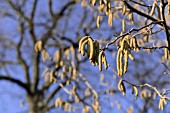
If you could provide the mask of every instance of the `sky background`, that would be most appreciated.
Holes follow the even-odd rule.
[[[5,81],[0,81],[0,113],[3,113],[5,110],[5,113],[28,113],[28,105],[26,100],[25,91],[24,91],[16,85]],[[136,59],[136,62],[130,61],[129,71],[125,75],[125,79],[126,79],[138,84],[140,81],[132,78],[134,74],[138,73],[139,79],[143,73],[143,70],[149,70],[155,66],[159,62],[160,56],[163,52],[162,50],[158,50],[153,52],[152,54],[145,53],[147,52],[142,51],[138,53],[132,52]],[[103,84],[99,83],[101,74],[103,74],[109,85],[113,85],[113,88],[117,89],[117,84],[119,79],[110,67],[107,71],[98,72],[98,67],[92,67],[91,63],[87,60],[86,65],[81,65],[81,72],[85,75],[87,79],[96,90],[107,89]],[[116,93],[115,96],[108,96],[104,95],[99,98],[103,101],[102,106],[102,113],[113,112],[122,113],[126,112],[118,109],[116,103],[118,99],[122,106],[123,104],[123,108],[129,108],[133,104],[135,108],[137,104],[139,108],[143,106],[143,102],[140,98],[136,100],[134,99],[134,95],[131,94],[131,90],[129,87],[126,97],[123,97],[121,93]],[[55,31],[62,34],[63,30],[66,24],[68,26],[66,30],[67,31],[64,35],[75,41],[77,38],[75,33],[78,27],[81,18],[83,18],[84,11],[88,11],[89,20],[84,20],[88,23],[93,15],[97,15],[89,10],[91,9],[83,9],[80,3],[74,6],[70,15],[68,23],[66,23],[66,17],[60,20],[56,28],[59,31]],[[15,42],[18,42],[19,38],[18,31],[18,25],[17,21],[7,17],[3,16],[4,12],[8,11],[12,13],[12,14],[16,12],[12,11],[6,3],[2,2],[0,5],[0,35],[3,36],[8,37]],[[115,34],[119,35],[121,28],[121,22],[117,19],[113,19],[113,27],[109,28],[107,21],[108,17],[104,17],[104,22],[99,29],[95,30],[94,32],[90,33],[91,37],[98,40],[101,39],[116,38],[111,35]],[[49,15],[48,12],[47,0],[39,0],[36,15],[35,23],[45,22]],[[12,76],[21,80],[24,81],[24,76],[20,76],[23,72],[20,66],[13,65],[15,66],[8,66],[7,68]],[[16,61],[16,54],[13,48],[9,46],[9,50],[4,51],[1,47],[0,52],[5,54],[5,59]],[[152,73],[153,76],[151,76],[153,83],[150,78],[145,77],[144,80],[148,83],[154,84],[159,86],[159,84],[153,82],[156,81],[158,72],[163,70],[164,66],[161,64],[158,65],[158,70]],[[108,61],[111,66],[116,71],[116,52],[111,53],[106,51]],[[55,12],[59,12],[61,8],[68,0],[56,1],[53,0],[53,9]],[[34,45],[28,44],[28,47],[24,46],[23,45],[24,57],[27,58],[30,56],[31,49],[32,49]],[[39,38],[43,35],[41,34],[47,30],[41,27],[37,27],[35,31]],[[29,0],[24,10],[26,13],[26,15],[29,15],[29,10],[33,1]],[[48,113],[58,112],[67,113],[60,109],[54,109]],[[164,76],[159,80],[161,81],[169,79],[169,76]],[[48,52],[52,55],[56,49],[52,48]],[[157,106],[159,101],[158,98],[152,103]],[[165,37],[165,33],[161,32],[163,33],[158,34],[158,37]],[[5,74],[4,70],[0,66],[0,74]],[[149,112],[151,113],[156,112],[160,113],[163,111],[154,111],[152,108]],[[115,51],[117,46],[109,46]],[[129,31],[133,26],[129,25],[127,28]],[[41,83],[45,82],[44,81],[43,76],[41,76]],[[61,93],[55,97],[62,96],[66,96]],[[28,64],[32,64],[31,60],[27,60]],[[84,35],[81,29],[80,32],[83,38]],[[42,66],[41,75],[45,66],[41,65]],[[167,109],[170,107],[170,104],[166,105]],[[109,104],[113,103],[113,109]],[[81,110],[76,110],[77,113],[81,112]],[[88,24],[80,26],[82,28]],[[28,41],[30,37],[26,35]],[[24,103],[24,106],[21,106],[21,103]],[[95,21],[92,25],[96,25]],[[27,40],[23,43],[27,44]],[[169,88],[166,85],[165,88]],[[138,112],[136,109],[134,112]],[[135,26],[137,28],[140,26]],[[154,78],[154,74],[156,77]],[[129,85],[126,86],[130,87]]]

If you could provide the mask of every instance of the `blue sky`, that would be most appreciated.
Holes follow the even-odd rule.
[[[4,81],[0,81],[0,113],[6,112],[7,113],[24,113],[28,112],[28,106],[26,100],[25,91],[24,91],[16,85]],[[95,13],[91,12],[90,13],[90,9],[82,8],[79,3],[72,8],[72,12],[69,19],[68,23],[66,23],[67,19],[65,16],[61,19],[56,27],[56,31],[61,35],[64,28],[66,24],[68,26],[64,35],[64,36],[69,37],[74,41],[78,40],[75,33],[78,27],[81,18],[83,18],[84,11],[88,11],[88,18],[82,26],[80,26],[80,36],[84,36],[82,28],[89,24],[89,22]],[[159,63],[158,59],[160,59],[160,54],[163,52],[162,51],[155,51],[151,54],[146,53],[146,52],[132,53],[135,57],[137,61],[130,61],[129,72],[125,74],[125,78],[130,81],[137,84],[141,82],[137,80],[138,77],[133,78],[133,75],[139,75],[139,79],[141,77],[140,74],[142,75],[145,71],[144,70],[150,69],[155,66],[156,63]],[[108,88],[99,82],[101,74],[105,74],[105,82],[109,84],[109,88],[112,84],[113,88],[117,90],[117,84],[120,78],[115,74],[111,68],[108,69],[101,72],[98,71],[98,67],[92,67],[91,63],[88,60],[85,65],[81,65],[81,71],[94,88],[95,90],[99,91],[104,90]],[[123,113],[126,111],[119,110],[116,103],[118,99],[122,107],[127,109],[132,105],[142,108],[144,101],[139,98],[136,100],[134,99],[134,95],[131,94],[131,89],[129,89],[126,97],[123,97],[121,93],[117,93],[113,96],[108,96],[104,95],[100,97],[102,104],[102,113],[112,112]],[[10,11],[13,15],[14,12],[10,10],[6,4],[0,4],[4,10],[1,10],[0,15],[0,35],[8,37],[15,42],[18,42],[19,38],[17,28],[18,28],[18,24],[16,20],[11,19],[7,17],[2,17],[3,11]],[[112,39],[116,38],[111,35],[116,33],[116,34],[120,33],[121,27],[121,22],[116,19],[113,20],[113,26],[111,29],[107,24],[107,17],[105,17],[104,22],[99,29],[95,30],[90,34],[93,38],[98,40],[102,38],[103,39],[112,38]],[[36,15],[35,23],[45,22],[49,17],[48,11],[47,0],[39,0]],[[7,66],[7,68],[13,77],[17,78],[25,82],[24,76],[22,76],[23,72],[20,66],[13,65],[15,66]],[[110,53],[111,52],[106,51],[108,61],[111,66],[116,71],[116,45],[112,45],[108,48],[112,48],[114,50],[114,54]],[[4,51],[0,49],[0,53],[5,53],[5,59],[12,60],[14,61],[16,58],[16,54],[12,47]],[[155,72],[151,75],[145,76],[144,82],[148,81],[147,82],[158,86],[160,85],[155,83],[149,78],[156,79],[160,75],[157,73],[165,67],[160,64],[159,70]],[[67,0],[59,1],[54,1],[53,8],[54,12],[59,12],[61,8]],[[24,56],[26,59],[31,56],[32,50],[34,46],[29,43],[29,48],[23,46]],[[42,27],[36,27],[36,33],[41,39],[42,34],[47,31]],[[26,15],[29,15],[29,10],[33,0],[29,0],[23,11],[26,11]],[[57,112],[66,113],[60,109],[55,109],[49,113]],[[168,76],[164,76],[159,80],[162,81],[168,79]],[[157,108],[158,102],[158,98],[153,103]],[[4,70],[0,67],[0,74],[5,74]],[[157,36],[165,37],[166,34],[162,33]],[[29,39],[29,35],[26,35],[27,40],[25,42],[26,45]],[[51,55],[54,51],[54,47],[53,49],[49,49]],[[26,62],[31,65],[32,63],[30,59]],[[130,25],[126,28],[131,30],[131,27],[135,27]],[[45,82],[44,81],[42,75],[41,77],[41,83]],[[92,22],[92,26],[95,26],[96,22]],[[151,109],[149,113],[156,112]],[[42,69],[41,74],[44,68],[45,67],[41,65]],[[25,103],[23,107],[21,107],[21,103]],[[113,109],[109,104],[113,103]],[[169,104],[165,107],[169,108]],[[130,86],[126,84],[127,87],[131,87]],[[58,93],[57,97],[61,95]],[[156,111],[161,113],[163,111]],[[144,60],[139,60],[142,58]],[[137,109],[134,111],[137,112]],[[80,112],[81,110],[76,111]]]

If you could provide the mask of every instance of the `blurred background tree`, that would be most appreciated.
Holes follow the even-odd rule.
[[[4,110],[9,113],[27,112],[32,113],[74,112],[100,112],[104,113],[109,112],[128,112],[126,113],[139,112],[143,113],[150,112],[161,112],[160,108],[165,112],[169,112],[168,108],[169,104],[165,105],[170,99],[169,94],[170,55],[169,54],[170,47],[169,26],[169,2],[165,0],[106,0],[19,0],[0,0],[0,87],[1,98],[0,105],[0,111],[3,112]],[[79,42],[85,36],[90,36],[98,41],[100,46],[100,51],[104,51],[109,68],[100,72],[97,66],[93,67],[88,59],[86,52],[87,48],[85,46],[85,57],[78,52]],[[132,48],[128,46],[127,50],[131,53],[135,60],[128,60],[127,72],[120,74],[117,70],[118,65],[116,57],[118,52],[127,40],[132,41]],[[131,92],[133,88],[138,94],[131,95]],[[126,86],[122,90],[122,85]]]

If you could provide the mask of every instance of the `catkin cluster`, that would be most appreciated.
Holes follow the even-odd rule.
[[[157,16],[160,21],[161,19],[161,9],[157,1],[155,0],[152,6],[152,8],[149,14],[151,16],[153,16],[156,10],[157,10]]]
[[[129,59],[134,60],[134,58],[131,53],[130,50],[131,46],[134,46],[134,48],[137,47],[137,46],[133,38],[131,39],[130,40],[128,34],[127,36],[123,38],[120,42],[120,48],[118,49],[117,58],[117,66],[118,76],[122,76],[124,72],[125,73],[127,72],[128,64],[128,59],[131,58]]]
[[[72,110],[71,111],[72,107],[71,109],[71,104],[62,100],[61,98],[57,98],[55,101],[55,107],[63,108],[65,112],[66,111],[71,112]]]
[[[134,34],[129,41],[128,43],[130,48],[131,49],[132,49],[136,52],[140,51],[139,50],[138,42]],[[130,35],[126,36],[129,37],[129,36]]]
[[[119,83],[118,84],[118,90],[121,92],[123,92],[123,96],[127,95],[126,94],[126,89],[124,84],[123,79],[120,79]]]
[[[164,105],[168,104],[167,103],[165,98],[160,98],[160,99],[158,107],[159,109],[164,110]]]
[[[123,96],[127,95],[126,94],[126,90],[123,79],[120,79],[119,83],[118,84],[118,90],[123,93]],[[139,94],[138,90],[136,86],[133,86],[132,89],[132,94],[136,93],[135,94],[135,98],[136,100]]]
[[[111,10],[111,4],[110,0],[99,0],[99,4],[98,8],[97,8],[99,12],[105,12],[108,17],[108,25],[111,27],[112,26],[113,14]],[[100,27],[100,17],[98,14],[96,23],[98,28]],[[97,0],[90,0],[90,3],[94,6],[95,5]]]
[[[38,52],[36,53],[41,52],[42,56],[43,62],[45,62],[50,59],[50,55],[49,54],[43,46],[43,42],[40,40],[36,42],[34,46],[35,52]]]
[[[78,50],[84,57],[86,50],[85,52],[85,47],[87,44],[87,55],[89,59],[93,66],[99,65],[99,70],[102,71],[102,65],[103,63],[106,70],[108,68],[108,64],[106,59],[106,55],[105,55],[104,51],[99,49],[99,42],[97,40],[93,40],[90,36],[86,36],[82,38],[79,42],[79,46]]]
[[[136,93],[135,94],[135,98],[136,100],[139,94],[138,90],[136,86],[133,86],[132,90],[132,94]]]
[[[122,15],[126,15],[128,18],[132,23],[133,24],[134,24],[134,20],[133,11],[132,11],[128,9],[126,4],[124,4],[122,8]],[[122,31],[125,32],[125,28],[126,22],[123,18],[122,23]]]
[[[102,71],[102,62],[104,65],[105,69],[109,68],[108,67],[108,64],[106,58],[106,56],[103,50],[101,51],[100,51],[98,59],[100,60],[98,60],[99,62],[99,71]]]

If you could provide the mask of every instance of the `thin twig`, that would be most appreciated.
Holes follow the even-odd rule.
[[[103,50],[108,49],[108,47],[112,44],[113,44],[121,38],[127,36],[125,35],[130,35],[131,33],[135,31],[138,32],[143,29],[150,26],[150,25],[155,24],[162,23],[164,21],[154,21],[149,24],[142,27],[138,29],[136,29],[134,28],[125,33],[124,34],[117,37],[116,38],[115,40],[108,43],[104,49],[103,47]]]

